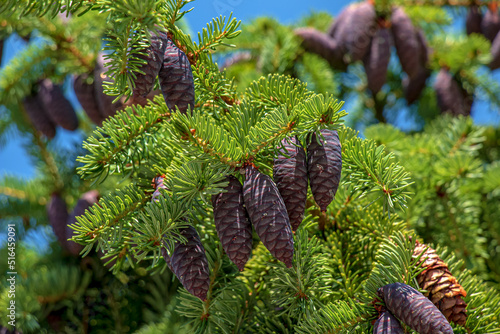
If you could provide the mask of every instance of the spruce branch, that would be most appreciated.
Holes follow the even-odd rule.
[[[78,173],[84,178],[89,179],[93,179],[97,182],[102,182],[110,174],[136,170],[143,159],[147,158],[142,155],[148,151],[146,148],[150,143],[155,141],[154,135],[163,124],[170,117],[170,113],[163,109],[166,106],[150,105],[143,107],[137,105],[133,107],[128,107],[123,111],[117,113],[117,115],[104,121],[102,127],[94,131],[94,136],[90,137],[83,143],[83,147],[90,153],[76,160],[85,164],[77,169]]]

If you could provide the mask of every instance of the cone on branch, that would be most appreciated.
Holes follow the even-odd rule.
[[[295,136],[288,140],[284,139],[282,142],[286,156],[280,152],[274,160],[273,175],[274,181],[285,204],[290,221],[293,232],[297,230],[304,217],[307,195],[308,180],[307,171],[307,164],[305,151],[300,142]]]
[[[67,222],[69,216],[66,203],[62,197],[58,193],[53,193],[47,205],[47,213],[50,224],[58,241],[63,248],[67,247],[66,246],[67,236]]]
[[[366,1],[361,3],[353,5],[352,9],[348,13],[343,21],[339,23],[334,33],[335,39],[345,54],[348,63],[355,62],[364,58],[369,49],[371,40],[377,29],[375,20],[376,18],[376,14],[374,6],[370,2]]]
[[[373,327],[373,334],[404,334],[405,332],[400,323],[389,311],[385,310],[380,315]]]
[[[95,90],[94,83],[93,74],[91,74],[92,78],[90,83],[88,74],[82,74],[74,78],[73,86],[75,94],[82,108],[92,122],[100,126],[105,118],[105,115],[101,114],[99,107],[97,103]]]
[[[90,208],[94,204],[98,202],[99,198],[99,192],[96,190],[92,190],[83,194],[77,202],[70,215],[67,222],[66,229],[66,239],[65,248],[72,254],[76,256],[83,250],[83,246],[75,242],[67,239],[73,238],[74,230],[68,226],[77,223],[76,217],[84,214],[86,210]]]
[[[242,271],[252,252],[252,227],[244,204],[243,191],[243,187],[236,177],[231,175],[227,177],[229,183],[224,192],[212,196],[212,201],[214,216],[214,221],[218,236],[225,251],[231,261]]]
[[[402,283],[392,283],[384,286],[378,289],[378,294],[383,300],[388,311],[389,311],[409,327],[421,334],[432,334],[436,333],[449,334],[453,334],[452,328],[445,317],[431,301],[412,287]]]
[[[402,8],[398,7],[393,10],[391,17],[391,29],[397,54],[399,58],[403,71],[408,74],[409,78],[418,75],[421,52],[416,30],[411,21]]]
[[[271,253],[276,258],[290,268],[292,264],[294,249],[294,241],[289,219],[285,204],[275,184],[270,177],[257,171],[253,166],[249,165],[245,167],[246,175],[246,179],[243,186],[243,191],[244,201],[250,220],[263,244]]]
[[[70,102],[66,99],[60,86],[54,84],[50,79],[44,79],[39,84],[39,97],[45,111],[53,122],[67,130],[73,131],[78,128],[78,118]]]
[[[453,115],[469,115],[471,110],[472,102],[472,98],[466,91],[445,68],[442,68],[438,74],[435,81],[434,88],[436,92],[437,100],[438,105],[442,112],[447,112]]]
[[[312,134],[307,150],[307,155],[308,161],[307,165],[310,185],[313,196],[321,211],[325,212],[327,207],[333,200],[339,185],[341,174],[342,165],[341,146],[337,131],[333,130],[324,129],[319,131],[324,139],[323,139],[315,133]]]
[[[161,68],[166,47],[167,47],[168,39],[167,35],[163,32],[153,33],[152,31],[151,43],[148,47],[141,51],[144,55],[139,55],[138,58],[147,61],[138,69],[145,73],[136,72],[135,74],[136,78],[134,82],[135,86],[133,90],[133,97],[146,97],[150,93],[154,86],[156,79]]]
[[[37,95],[26,96],[23,102],[23,106],[26,113],[36,129],[48,138],[51,139],[55,137],[56,132],[56,128],[53,122],[46,113],[42,106],[41,102]]]
[[[159,73],[159,80],[162,92],[167,105],[170,110],[175,110],[177,107],[181,113],[186,113],[188,109],[193,109],[194,107],[195,96],[193,76],[189,60],[185,53],[181,50],[169,39],[165,51],[163,59],[163,63]]]
[[[352,4],[345,8],[344,8],[334,21],[330,26],[327,32],[327,35],[337,40],[339,35],[340,27],[347,23],[345,22],[351,20],[351,16],[355,9],[357,5],[356,4]]]
[[[452,275],[447,266],[437,254],[435,250],[417,241],[414,251],[413,257],[418,257],[421,255],[418,265],[426,269],[417,276],[417,280],[420,288],[428,291],[427,296],[432,302],[445,316],[450,322],[454,322],[461,325],[465,325],[467,316],[466,311],[466,304],[461,297],[466,297],[467,294],[463,287],[459,284],[456,278]]]
[[[427,68],[427,64],[429,59],[429,49],[426,40],[425,36],[420,29],[417,33],[417,38],[419,43],[420,53],[420,65],[417,74],[413,77],[408,77],[404,78],[402,82],[406,101],[407,100],[407,104],[411,104],[418,100],[423,90],[426,86],[426,82],[431,73],[431,71]]]
[[[367,77],[368,87],[373,94],[377,94],[385,83],[387,75],[387,71],[390,59],[391,53],[392,38],[389,32],[386,28],[381,28],[377,30],[371,42],[369,50],[363,61],[365,70]]]
[[[337,42],[329,36],[311,27],[307,27],[305,28],[299,28],[294,30],[295,35],[296,35],[302,39],[302,47],[308,52],[315,53],[328,61],[331,67],[341,70],[345,70],[347,66],[343,59],[343,54]]]
[[[482,15],[480,9],[477,5],[470,5],[467,12],[466,23],[466,31],[467,35],[470,35],[474,33],[479,34],[481,34],[482,28],[481,30]]]
[[[209,269],[208,261],[205,252],[205,250],[200,240],[199,236],[194,227],[190,226],[179,230],[179,234],[186,239],[186,243],[177,242],[170,257],[164,247],[160,250],[169,267],[179,280],[186,290],[194,296],[199,298],[203,301],[206,300],[210,284]]]

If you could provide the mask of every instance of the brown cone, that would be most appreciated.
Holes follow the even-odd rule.
[[[468,13],[466,19],[466,31],[467,35],[474,33],[480,34],[481,32],[481,27],[482,15],[480,9],[477,5],[471,5],[468,10]]]
[[[467,316],[466,311],[466,304],[461,297],[466,297],[466,292],[449,270],[447,264],[440,259],[435,250],[417,241],[413,256],[417,257],[423,254],[418,263],[426,269],[416,277],[420,287],[428,291],[426,295],[438,308],[450,322],[454,322],[460,325],[465,325]]]
[[[393,35],[395,47],[403,70],[411,77],[418,75],[420,59],[420,45],[417,33],[411,21],[402,8],[398,7],[393,12],[391,16],[391,21],[392,25],[391,28]]]
[[[122,109],[123,105],[122,101],[119,100],[113,103],[115,96],[110,96],[105,94],[103,85],[105,81],[108,82],[113,81],[104,73],[107,71],[105,63],[108,61],[104,59],[104,54],[101,53],[97,58],[96,64],[94,72],[94,85],[95,93],[97,104],[99,108],[100,113],[106,117],[110,116],[114,116],[118,110]]]
[[[63,93],[61,86],[54,84],[50,79],[43,79],[39,85],[39,98],[42,103],[44,109],[51,120],[56,124],[67,130],[72,131],[76,130],[79,124],[77,116],[70,102],[66,98]]]
[[[492,42],[495,38],[497,34],[500,30],[500,16],[498,12],[497,8],[490,8],[485,14],[482,20],[481,25],[481,31],[486,38]]]
[[[76,217],[85,214],[85,211],[90,208],[93,204],[97,203],[99,198],[99,192],[96,190],[92,190],[85,193],[81,196],[73,210],[70,215],[67,222],[66,231],[66,239],[73,238],[74,230],[68,226],[77,223]],[[65,247],[71,254],[77,256],[83,250],[83,246],[70,240],[66,240]]]

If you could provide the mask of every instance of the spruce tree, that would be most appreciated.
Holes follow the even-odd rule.
[[[499,131],[475,124],[448,105],[446,115],[437,117],[445,99],[425,79],[433,72],[446,71],[457,89],[444,91],[461,97],[465,106],[476,89],[497,105],[498,84],[481,71],[491,62],[491,25],[474,34],[447,39],[436,28],[449,22],[450,15],[466,15],[466,11],[486,11],[483,1],[468,9],[469,2],[370,1],[349,6],[335,21],[326,13],[312,14],[294,26],[285,26],[270,18],[261,18],[240,29],[240,22],[231,16],[214,18],[195,40],[183,28],[182,17],[189,18],[190,0],[121,0],[79,1],[7,0],[0,4],[0,39],[14,33],[33,40],[0,70],[1,134],[2,141],[14,133],[27,139],[26,150],[39,166],[36,178],[26,181],[7,175],[0,180],[0,216],[5,223],[14,223],[18,235],[16,263],[16,328],[8,324],[9,289],[0,293],[0,324],[3,330],[37,333],[356,333],[383,332],[383,325],[398,331],[424,328],[415,318],[457,333],[499,333],[500,324],[499,202],[500,196]],[[405,133],[386,123],[409,95],[408,87],[424,77],[424,83],[410,110],[429,123],[418,134]],[[276,162],[301,157],[300,184],[307,195],[291,223],[283,186],[290,182],[291,167],[275,177]],[[63,151],[50,139],[66,124],[76,125],[87,136],[81,147]],[[402,65],[389,64],[384,85],[377,65],[390,29],[395,43],[409,44],[391,53]],[[362,137],[347,121],[343,103],[357,94],[358,116],[373,115]],[[39,252],[30,245],[29,231],[57,235],[50,252]],[[72,85],[83,110],[66,109],[65,97],[47,89]],[[418,25],[409,41],[393,31]],[[428,40],[434,51],[408,55],[409,48],[423,49]],[[484,15],[493,22],[497,8],[493,2]],[[1,265],[4,283],[10,270],[5,260]],[[234,228],[226,220],[233,215],[236,220]],[[8,258],[9,247],[2,249],[3,258]],[[404,305],[403,314],[394,305]]]

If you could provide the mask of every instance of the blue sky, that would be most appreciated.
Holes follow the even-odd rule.
[[[255,17],[263,15],[274,16],[283,23],[291,23],[297,20],[307,13],[313,11],[326,11],[335,16],[351,1],[343,0],[330,1],[314,0],[303,1],[293,0],[289,1],[235,0],[197,0],[188,5],[188,8],[195,7],[192,11],[186,15],[191,29],[195,34],[203,29],[212,18],[221,15],[227,16],[232,12],[235,17],[244,23]],[[17,138],[12,140],[5,147],[0,147],[0,176],[7,173],[27,178],[34,176],[35,169],[29,159],[24,153],[21,139]],[[68,145],[69,143],[81,141],[81,134],[77,132],[73,133],[58,128],[58,134],[55,139],[57,145]],[[4,62],[11,58],[23,45],[22,39],[10,39],[4,52]],[[475,117],[476,122],[483,124],[493,123],[500,124],[500,117],[497,111],[486,116]],[[476,110],[482,110],[489,107],[483,103],[474,105],[473,112],[473,118]],[[463,22],[456,21],[453,27],[463,27]],[[500,72],[496,76],[500,81]],[[347,101],[346,110],[350,101]],[[77,103],[73,96],[70,97]]]

